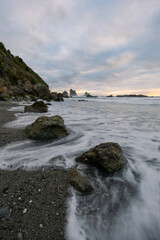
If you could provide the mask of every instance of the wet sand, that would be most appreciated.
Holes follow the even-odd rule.
[[[8,206],[8,210],[11,214],[9,218],[4,217],[0,219],[0,239],[11,240],[9,239],[44,240],[65,240],[66,211],[66,206],[68,194],[69,182],[68,175],[66,171],[62,169],[43,169],[35,171],[24,171],[22,168],[15,171],[0,171],[0,209]],[[13,141],[20,141],[26,139],[25,133],[21,130],[7,128],[3,126],[6,122],[11,121],[15,119],[14,112],[8,112],[7,109],[14,105],[12,103],[4,102],[0,102],[0,145],[1,147]]]
[[[13,106],[17,106],[17,104],[15,103],[8,102],[4,102],[0,101],[0,147],[14,141],[18,141],[26,139],[27,137],[22,129],[7,128],[3,125],[6,123],[15,120],[16,118],[14,114],[16,112],[8,111],[6,110],[10,108]]]

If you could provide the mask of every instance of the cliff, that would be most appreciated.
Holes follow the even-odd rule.
[[[0,41],[0,98],[4,98],[2,97],[8,98],[12,97],[19,98],[25,98],[26,96],[33,97],[46,98],[50,98],[51,96],[48,85],[44,82],[40,76],[24,63],[24,61],[18,56],[14,57],[9,50],[6,50],[5,46]]]

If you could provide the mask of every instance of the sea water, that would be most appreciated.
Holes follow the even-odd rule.
[[[12,143],[0,148],[0,168],[14,170],[22,167],[26,169],[36,169],[43,166],[47,166],[68,168],[75,165],[80,172],[89,179],[94,188],[93,193],[85,196],[79,194],[73,190],[68,201],[68,207],[66,233],[66,240],[160,240],[160,98],[114,98],[84,98],[88,101],[78,101],[85,99],[79,98],[65,99],[65,102],[52,102],[48,112],[45,115],[49,116],[58,115],[62,116],[70,134],[65,138],[54,141],[40,142],[29,140]],[[127,159],[127,164],[122,170],[108,176],[94,167],[90,167],[75,163],[75,157],[92,147],[104,142],[116,142],[120,144]],[[24,105],[20,105],[11,109],[19,111],[17,120],[7,124],[8,127],[23,128],[44,114],[23,113]]]

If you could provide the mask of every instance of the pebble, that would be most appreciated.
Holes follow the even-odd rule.
[[[24,215],[27,211],[26,207],[23,211],[23,213]]]
[[[0,218],[5,218],[9,219],[11,214],[10,213],[8,209],[8,207],[3,207],[5,208],[0,208]]]
[[[39,224],[40,228],[42,228],[44,226],[41,224]]]
[[[20,240],[24,239],[23,238],[23,236],[21,232],[20,231],[17,235],[17,239]]]

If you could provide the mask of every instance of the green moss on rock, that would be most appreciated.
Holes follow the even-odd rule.
[[[126,162],[126,159],[123,153],[122,149],[118,143],[108,142],[107,143],[103,143],[93,148],[89,149],[90,150],[86,152],[76,158],[76,161],[79,162],[83,163],[92,164],[99,166],[105,169],[106,171],[111,173],[114,172],[123,167]]]
[[[25,131],[29,138],[37,140],[45,140],[56,139],[67,136],[68,134],[68,132],[65,125],[64,126],[64,121],[62,117],[57,115],[55,116],[49,117],[45,116],[39,117],[35,122],[30,125],[26,127]]]

